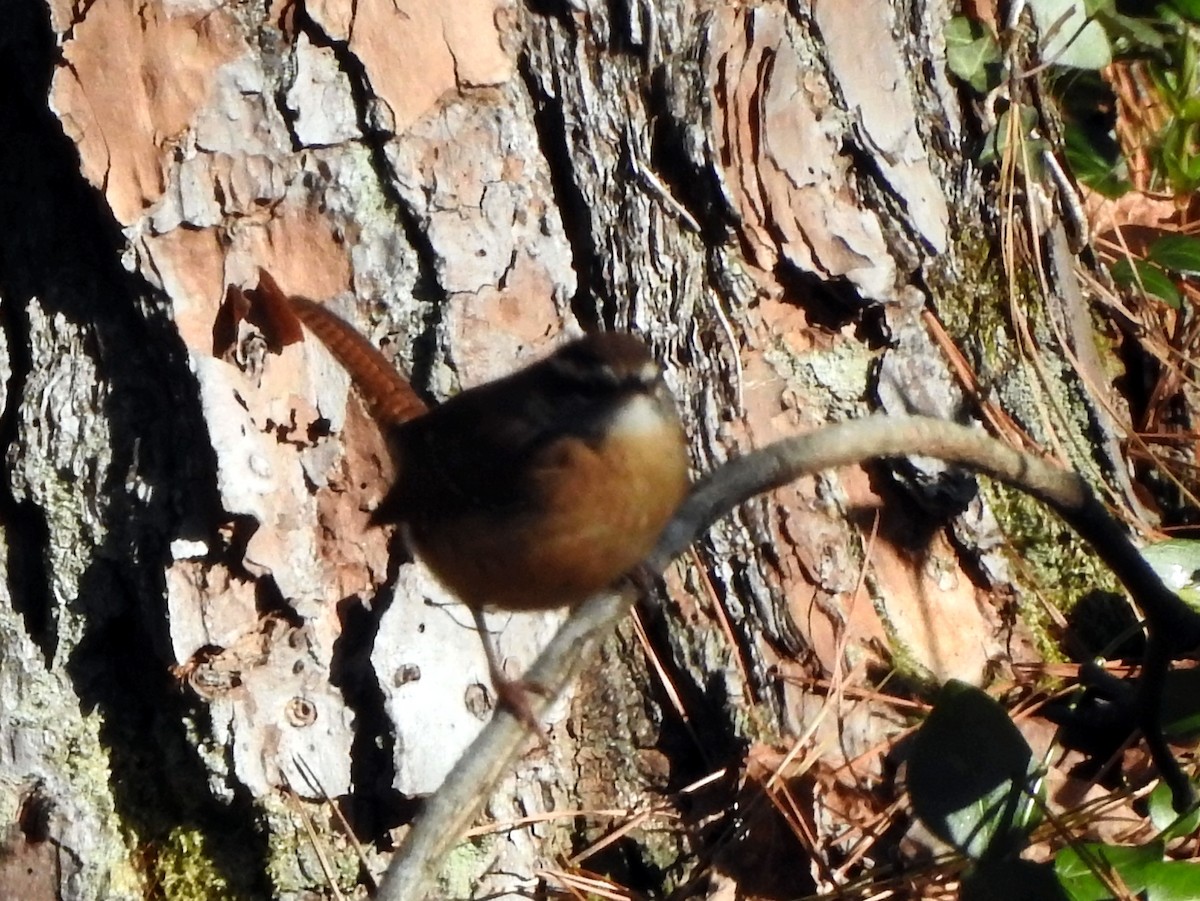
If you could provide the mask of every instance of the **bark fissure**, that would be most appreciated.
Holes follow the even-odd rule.
[[[332,51],[340,70],[348,78],[361,140],[368,151],[372,169],[376,176],[376,186],[386,200],[404,237],[417,258],[417,276],[412,288],[413,298],[424,308],[423,327],[421,334],[405,336],[411,349],[412,369],[410,375],[413,385],[421,390],[430,384],[430,374],[437,361],[437,335],[442,322],[447,293],[438,275],[439,256],[428,234],[427,225],[420,212],[407,201],[398,187],[395,167],[388,155],[389,145],[396,137],[379,122],[374,106],[383,102],[371,88],[370,75],[362,61],[352,51],[349,40],[339,40],[329,34],[315,21],[302,1],[294,5],[296,27],[316,46]],[[290,117],[282,86],[276,103],[287,121]],[[299,140],[292,130],[293,140],[299,148]]]
[[[600,254],[593,237],[590,207],[578,185],[578,176],[568,144],[570,129],[566,117],[565,102],[561,96],[561,87],[552,93],[542,89],[539,76],[535,73],[528,55],[522,55],[519,68],[533,107],[533,125],[538,138],[542,156],[548,167],[555,200],[572,253],[572,263],[578,279],[575,294],[570,300],[570,308],[578,320],[586,329],[597,329],[601,323],[596,313],[595,286],[601,275]],[[607,312],[603,318],[611,320]]]

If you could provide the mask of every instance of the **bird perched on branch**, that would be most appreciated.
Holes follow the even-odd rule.
[[[373,515],[373,522],[401,524],[417,557],[474,614],[499,699],[537,728],[522,686],[504,676],[481,614],[485,609],[540,610],[576,605],[633,571],[648,553],[689,489],[686,442],[678,413],[659,366],[642,340],[627,334],[599,333],[569,342],[544,359],[506,377],[469,389],[428,412],[409,384],[370,342],[335,314],[309,299],[285,296],[264,270],[253,300],[279,311],[287,308],[317,336],[345,368],[385,433],[396,462],[397,480]]]

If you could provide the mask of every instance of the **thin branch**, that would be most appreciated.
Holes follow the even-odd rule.
[[[1200,643],[1200,617],[1168,590],[1080,476],[1004,445],[980,430],[930,418],[874,416],[781,441],[755,452],[729,461],[698,483],[672,520],[644,565],[658,574],[714,522],[750,498],[804,475],[877,458],[920,455],[958,464],[1011,485],[1046,503],[1086,540],[1120,580],[1143,611],[1157,652],[1149,682],[1158,686],[1173,653]],[[447,853],[474,820],[528,737],[525,726],[500,709],[463,755],[397,850],[380,886],[379,901],[418,901],[433,883]],[[597,597],[576,608],[525,677],[548,688],[554,698],[562,693],[636,599],[633,586]],[[1176,793],[1177,805],[1186,802],[1187,783],[1161,737],[1158,710],[1160,691],[1151,699],[1143,691],[1140,721],[1160,771]]]

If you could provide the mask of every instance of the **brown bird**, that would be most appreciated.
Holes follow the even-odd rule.
[[[678,413],[659,366],[641,340],[628,334],[598,333],[568,343],[543,360],[503,378],[467,390],[427,412],[410,387],[373,345],[331,311],[303,297],[287,299],[298,318],[316,334],[345,368],[388,435],[399,475],[372,519],[378,523],[401,523],[417,556],[452,593],[472,610],[487,654],[491,675],[500,699],[536,728],[523,690],[504,676],[482,618],[483,609],[542,610],[578,604],[633,571],[652,547],[689,489],[686,441]],[[258,288],[282,295],[264,271]]]

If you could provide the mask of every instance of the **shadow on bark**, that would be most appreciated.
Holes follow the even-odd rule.
[[[390,829],[413,820],[420,802],[408,799],[394,789],[395,771],[395,733],[387,712],[384,695],[371,662],[371,655],[381,619],[392,601],[393,574],[367,606],[356,595],[339,602],[338,609],[342,630],[335,644],[330,667],[330,682],[341,690],[345,702],[355,716],[350,768],[352,787],[350,793],[337,799],[343,813],[358,839],[380,843]]]
[[[203,524],[213,522],[215,464],[203,426],[194,380],[168,310],[151,287],[123,271],[119,258],[127,243],[99,194],[82,178],[76,150],[45,102],[58,58],[46,6],[0,0],[0,85],[0,255],[0,298],[14,372],[0,431],[6,450],[37,452],[21,446],[22,391],[31,372],[57,362],[32,358],[27,311],[32,303],[77,329],[105,396],[102,417],[109,428],[111,467],[97,477],[95,504],[102,512],[102,546],[78,550],[93,561],[80,579],[76,598],[55,597],[51,527],[46,513],[35,501],[16,498],[10,476],[0,487],[0,516],[5,526],[14,603],[48,667],[65,665],[82,712],[99,715],[110,788],[120,823],[134,834],[143,868],[152,873],[155,856],[178,828],[200,835],[205,852],[233,895],[262,896],[268,885],[264,867],[267,840],[257,827],[252,800],[236,790],[230,804],[212,796],[209,772],[189,739],[188,720],[198,723],[202,735],[208,710],[191,706],[172,679],[164,578],[171,537],[207,537]]]

